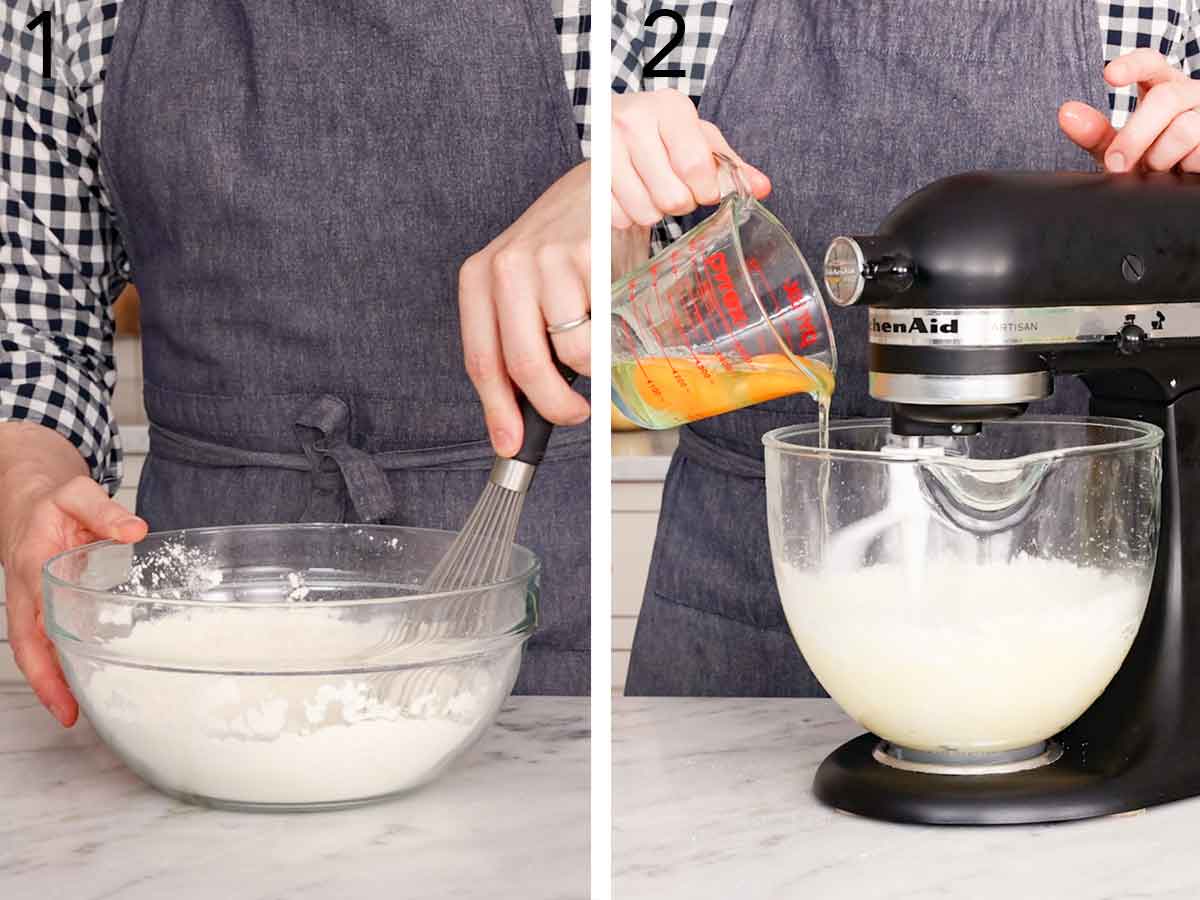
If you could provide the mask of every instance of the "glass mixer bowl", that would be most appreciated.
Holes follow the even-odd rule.
[[[515,546],[509,579],[483,588],[428,594],[419,587],[455,537],[451,532],[384,526],[328,525],[266,525],[152,533],[136,546],[96,543],[57,556],[46,565],[44,584],[46,626],[72,689],[88,719],[109,747],[140,777],[168,794],[213,806],[270,810],[332,809],[391,796],[428,782],[471,746],[494,720],[516,681],[524,643],[535,627],[540,564],[529,550]]]
[[[1097,698],[1120,667],[1140,626],[1153,576],[1160,518],[1161,430],[1152,424],[1102,418],[1026,417],[986,424],[980,436],[947,438],[897,438],[884,419],[834,423],[828,450],[819,449],[816,426],[786,427],[764,435],[770,541],[776,579],[790,629],[811,669],[834,700],[854,719],[886,742],[879,751],[903,768],[916,759],[932,765],[1027,759],[1053,751],[1045,741],[1070,724]]]

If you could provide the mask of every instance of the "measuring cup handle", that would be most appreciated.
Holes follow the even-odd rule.
[[[753,199],[753,195],[746,181],[741,174],[739,165],[731,157],[715,151],[713,155],[717,161],[719,172],[725,175],[733,186],[729,194],[735,194],[739,200],[748,201]],[[723,194],[722,199],[729,195]]]

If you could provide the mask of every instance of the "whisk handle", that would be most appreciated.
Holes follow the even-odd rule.
[[[517,399],[523,422],[524,434],[521,447],[512,458],[530,465],[536,466],[540,464],[544,456],[554,425],[545,419],[533,406],[524,395],[518,392]],[[579,374],[555,360],[555,364],[559,372],[568,384],[573,384]]]

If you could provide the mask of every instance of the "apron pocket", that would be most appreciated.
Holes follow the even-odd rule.
[[[650,574],[649,589],[671,603],[700,610],[756,627],[778,631],[787,628],[774,580],[767,536],[765,482],[752,472],[762,464],[691,435],[682,441],[668,472]],[[688,452],[687,445],[705,450]]]

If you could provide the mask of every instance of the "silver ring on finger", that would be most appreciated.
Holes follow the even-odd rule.
[[[587,313],[575,319],[559,323],[547,325],[546,329],[547,333],[553,335],[568,332],[585,324],[590,321],[590,314]]]

